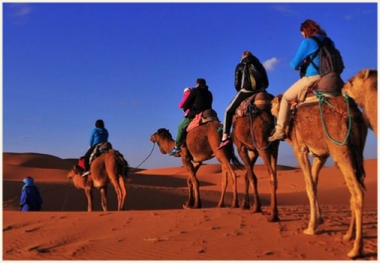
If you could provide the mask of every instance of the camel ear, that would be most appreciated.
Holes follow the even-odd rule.
[[[367,79],[370,75],[370,70],[368,69],[366,69],[364,73],[364,79]]]

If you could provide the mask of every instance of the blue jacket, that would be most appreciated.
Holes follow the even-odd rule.
[[[304,62],[304,60],[311,56],[318,50],[319,46],[317,42],[311,38],[305,38],[301,43],[295,56],[291,62],[290,61],[290,66],[298,71]],[[319,73],[317,69],[310,63],[307,68],[306,71],[305,76],[311,76],[318,75]],[[313,60],[314,64],[318,67],[319,67],[319,58],[317,54]],[[322,42],[325,38],[325,35],[318,34],[314,36],[318,37]]]
[[[24,179],[23,181],[25,184],[22,189],[21,193],[20,204],[21,211],[38,211],[41,209],[42,201],[42,197],[41,199],[40,193],[32,178],[28,178],[30,179]]]
[[[89,141],[89,145],[92,146],[93,146],[99,143],[106,142],[108,141],[108,137],[109,135],[107,129],[95,128],[94,128],[91,133],[90,139]]]

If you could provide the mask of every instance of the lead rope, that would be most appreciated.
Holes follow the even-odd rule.
[[[133,168],[130,169],[137,169],[150,157],[153,152],[155,146],[155,142],[153,142],[153,146],[150,153],[149,154],[137,167]]]
[[[66,193],[63,204],[61,210],[62,211],[63,211],[67,200],[68,194],[70,183],[70,179],[68,179],[68,183],[66,189]]]
[[[324,130],[325,133],[328,138],[329,139],[338,145],[342,146],[342,145],[346,144],[347,141],[350,134],[352,125],[350,113],[349,102],[349,98],[346,94],[342,96],[346,99],[345,100],[347,105],[347,114],[342,111],[337,109],[326,100],[322,92],[314,91],[314,93],[318,99],[321,120]],[[337,113],[341,114],[344,118],[348,118],[348,129],[345,137],[343,141],[341,142],[338,141],[332,138],[328,132],[324,121],[324,117],[322,109],[322,103],[325,103],[336,111]]]

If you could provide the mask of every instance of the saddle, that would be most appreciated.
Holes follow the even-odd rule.
[[[234,119],[236,117],[241,117],[256,113],[258,109],[259,110],[266,111],[270,111],[271,107],[271,102],[274,97],[274,96],[266,91],[263,91],[256,93],[246,99],[239,105],[235,111]]]
[[[344,85],[344,81],[341,78],[339,74],[332,72],[319,79],[314,82],[302,89],[295,100],[291,101],[291,109],[305,105],[311,103],[315,103],[319,101],[319,99],[315,94],[320,93],[327,97],[332,97],[336,96],[341,95],[341,91]]]
[[[196,115],[194,119],[190,122],[186,130],[188,132],[193,129],[203,124],[213,121],[219,121],[216,111],[212,109],[208,109]]]
[[[102,154],[106,152],[108,152],[108,150],[112,149],[112,144],[108,142],[104,142],[96,145],[93,151],[90,156],[89,160],[89,164],[90,164],[98,157]]]

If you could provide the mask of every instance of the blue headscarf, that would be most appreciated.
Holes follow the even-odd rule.
[[[23,181],[25,184],[23,188],[25,188],[27,186],[34,185],[34,179],[32,177],[28,176],[27,177],[23,179]]]

